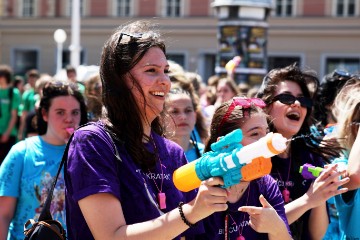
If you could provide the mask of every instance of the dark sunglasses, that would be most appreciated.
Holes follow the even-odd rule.
[[[340,79],[341,80],[345,80],[345,81],[350,79],[352,76],[353,75],[348,72],[343,70],[335,69],[332,74],[332,77],[336,77]]]
[[[294,104],[296,100],[300,102],[300,104],[302,107],[311,108],[313,104],[311,99],[306,97],[296,97],[290,94],[280,94],[276,96],[272,99],[272,102],[279,101],[284,104],[289,105],[290,105]]]

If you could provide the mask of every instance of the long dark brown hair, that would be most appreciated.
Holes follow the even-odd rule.
[[[285,81],[291,81],[298,84],[304,96],[313,100],[318,87],[319,81],[315,72],[310,69],[305,69],[303,70],[295,63],[285,67],[271,70],[264,78],[262,85],[259,90],[257,96],[258,97],[262,98],[267,105],[265,111],[269,112],[271,109],[274,97],[279,83]],[[312,129],[316,131],[317,125],[312,115],[312,108],[308,107],[307,110],[307,114],[301,127],[298,133],[293,136],[293,141],[291,141],[291,151],[294,158],[302,155],[299,153],[306,149],[323,157],[325,161],[329,162],[331,158],[338,157],[342,148],[338,144],[335,139],[324,140],[321,134],[318,135],[313,133]],[[269,124],[270,131],[277,132],[277,131],[271,120]]]
[[[144,134],[143,123],[143,119],[147,119],[143,110],[147,104],[142,90],[138,82],[139,80],[130,75],[130,71],[143,57],[150,48],[158,47],[166,54],[166,48],[164,43],[159,34],[151,23],[146,21],[137,21],[132,23],[118,28],[110,37],[104,45],[101,60],[100,69],[103,91],[102,99],[106,110],[106,115],[104,121],[112,136],[115,140],[122,143],[134,161],[144,169],[150,168],[154,166],[157,159],[154,153],[148,151],[144,145],[143,140],[153,141],[150,136]],[[136,88],[142,94],[144,106],[138,106],[136,99],[126,83],[129,78],[132,80],[132,87]],[[161,135],[163,134],[162,127],[158,117],[151,123],[152,130]]]

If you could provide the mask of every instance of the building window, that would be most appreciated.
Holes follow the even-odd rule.
[[[25,17],[33,17],[35,14],[35,0],[23,0],[22,9],[22,16]]]
[[[335,15],[339,17],[348,17],[355,16],[358,3],[358,0],[335,0]]]
[[[30,69],[38,69],[38,66],[39,54],[37,50],[29,49],[15,49],[14,52],[14,73],[17,75],[25,75],[26,72]]]
[[[70,50],[66,49],[67,50],[63,50],[62,55],[62,68],[64,68],[68,65],[70,64],[71,60],[71,54]],[[80,65],[86,65],[85,62],[85,52],[83,48],[80,53]]]
[[[117,4],[116,7],[116,16],[124,17],[126,16],[130,16],[130,0],[117,0],[116,3]]]
[[[301,58],[297,56],[269,56],[268,59],[268,71],[275,68],[282,68],[290,65],[296,62],[298,63],[298,67],[302,65],[301,60]]]
[[[180,53],[168,53],[167,55],[167,59],[175,62],[180,65],[184,68],[185,68],[185,55]]]
[[[360,73],[360,58],[358,57],[329,57],[326,59],[326,63],[325,74],[334,71],[335,69],[339,69],[348,71],[348,72],[356,74]]]
[[[68,2],[68,6],[67,10],[68,8],[67,16],[71,16],[72,14],[72,10],[73,0],[69,0]],[[84,16],[85,15],[84,12],[84,2],[83,0],[79,0],[80,10],[79,9],[80,13],[80,16]]]
[[[167,17],[180,17],[181,15],[181,0],[166,0],[165,3],[165,10],[166,8],[165,15]]]
[[[275,16],[280,17],[285,17],[292,16],[294,12],[295,0],[275,0]]]
[[[239,7],[237,6],[233,6],[229,7],[229,18],[235,18],[235,19],[239,18]]]
[[[208,78],[211,76],[215,75],[216,59],[216,54],[205,54],[204,56],[204,60],[203,65],[204,63],[203,77],[203,81],[205,81],[207,83]]]

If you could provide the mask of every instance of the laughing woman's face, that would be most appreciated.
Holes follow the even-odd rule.
[[[269,115],[271,116],[274,125],[278,132],[282,134],[285,138],[290,138],[298,133],[303,123],[307,113],[307,108],[300,105],[300,102],[296,100],[293,104],[289,105],[282,103],[279,100],[272,103],[270,107]],[[303,93],[299,85],[292,81],[288,81],[286,80],[279,83],[276,91],[274,97],[280,94],[290,94],[296,97],[302,97]]]
[[[129,88],[133,93],[138,102],[140,108],[143,108],[145,104],[145,109],[141,109],[146,112],[145,113],[148,121],[150,122],[158,116],[163,109],[165,100],[165,95],[169,92],[171,84],[168,74],[169,70],[169,66],[166,57],[161,49],[156,47],[149,49],[148,51],[143,57],[130,71],[131,75],[137,80],[144,93],[145,100],[137,89],[138,88],[133,87],[132,79],[128,79]],[[144,104],[144,100],[146,101]]]

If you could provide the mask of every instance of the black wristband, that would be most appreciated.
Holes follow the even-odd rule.
[[[197,226],[196,222],[195,224],[190,223],[186,218],[183,212],[182,207],[185,204],[182,202],[180,202],[178,206],[179,211],[181,218],[185,224],[189,226],[190,227],[195,227]]]

